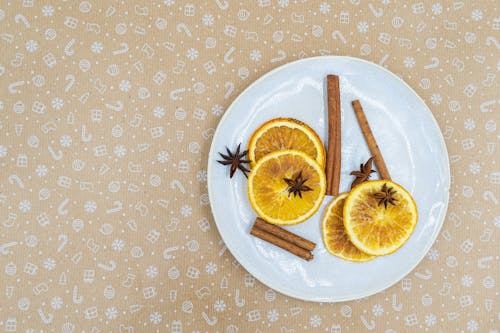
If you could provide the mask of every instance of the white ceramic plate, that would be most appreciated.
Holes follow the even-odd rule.
[[[284,65],[268,73],[249,86],[230,106],[221,120],[214,135],[208,161],[208,189],[212,211],[219,231],[227,247],[244,268],[264,284],[286,295],[305,300],[323,302],[345,301],[365,297],[386,289],[407,275],[423,258],[437,237],[445,216],[449,198],[450,174],[447,150],[437,122],[424,102],[411,88],[395,75],[375,64],[357,58],[328,56],[304,59]],[[265,121],[278,117],[292,117],[303,121],[312,127],[326,143],[327,138],[326,77],[330,73],[340,75],[342,130],[342,165],[340,191],[348,191],[353,178],[348,174],[371,156],[355,117],[351,104],[354,99],[360,99],[393,180],[402,185],[414,196],[419,212],[419,220],[413,233],[405,245],[393,254],[364,263],[348,262],[329,254],[324,247],[321,235],[321,219],[325,208],[332,197],[326,197],[320,210],[307,221],[287,229],[317,243],[313,260],[307,262],[248,234],[256,215],[247,198],[247,180],[240,171],[231,180],[228,176],[228,168],[217,163],[218,153],[228,147],[233,150],[240,142],[245,149],[251,134]]]

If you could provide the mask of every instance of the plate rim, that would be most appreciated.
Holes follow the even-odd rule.
[[[242,265],[244,269],[264,285],[286,296],[305,301],[332,303],[356,300],[371,296],[387,289],[396,284],[409,274],[419,265],[435,242],[443,226],[447,213],[450,199],[451,181],[451,174],[449,158],[449,153],[440,127],[433,113],[424,100],[410,85],[397,75],[383,66],[367,60],[355,57],[347,56],[330,56],[317,56],[304,58],[286,63],[271,70],[259,77],[245,88],[231,103],[219,121],[211,141],[209,153],[207,161],[207,183],[209,200],[211,212],[219,234],[224,243],[228,245],[214,212],[213,201],[214,193],[213,186],[211,181],[212,169],[215,151],[214,142],[226,117],[239,99],[247,92],[270,76],[291,66],[304,62],[316,60],[336,61],[340,59],[344,60],[361,62],[375,67],[383,71],[404,85],[427,109],[435,126],[438,130],[438,136],[445,153],[445,182],[447,195],[444,204],[444,214],[438,226],[435,230],[421,255],[409,269],[401,273],[394,280],[383,285],[363,292],[354,292],[349,295],[341,297],[316,297],[304,298],[302,294],[295,293],[293,289],[282,286],[275,287],[270,284],[260,271],[257,266],[243,264],[241,258],[243,257],[238,250],[227,247],[236,260]]]

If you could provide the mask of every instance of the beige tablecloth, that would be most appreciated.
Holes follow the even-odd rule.
[[[138,1],[69,1],[7,0],[0,2],[0,332],[117,332],[121,333],[144,332],[280,332],[496,332],[500,329],[498,236],[500,227],[498,147],[500,43],[500,18],[494,1],[397,1],[217,0],[195,1],[167,0],[143,3]],[[450,155],[452,178],[450,207],[440,236],[426,257],[412,273],[391,288],[367,299],[337,304],[308,303],[283,296],[256,281],[235,261],[220,239],[208,205],[206,163],[212,134],[230,102],[250,83],[273,68],[296,59],[320,55],[351,55],[381,64],[406,80],[427,102],[442,129]]]

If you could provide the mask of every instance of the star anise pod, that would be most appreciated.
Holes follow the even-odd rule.
[[[283,178],[283,179],[288,185],[288,195],[292,194],[292,192],[295,198],[298,194],[301,199],[302,197],[302,192],[308,191],[312,191],[313,189],[304,184],[309,179],[305,178],[306,179],[302,178],[302,171],[299,171],[297,175],[292,179],[288,178]]]
[[[351,189],[355,187],[357,185],[365,181],[369,180],[371,173],[376,172],[372,168],[373,157],[370,157],[364,164],[360,164],[360,170],[358,171],[353,171],[349,174],[354,176],[356,177],[352,183],[351,185]]]
[[[219,152],[219,153],[223,160],[216,160],[221,164],[226,165],[230,165],[230,178],[232,178],[235,173],[238,169],[244,173],[245,177],[248,177],[247,173],[251,171],[243,165],[252,162],[245,158],[248,152],[248,149],[240,153],[241,142],[237,147],[236,151],[233,154],[226,146],[227,155]]]
[[[378,205],[384,204],[384,206],[386,209],[388,204],[396,205],[396,201],[398,200],[393,197],[393,195],[397,192],[391,187],[387,187],[387,186],[386,182],[382,187],[380,192],[377,192],[371,195],[379,201]]]

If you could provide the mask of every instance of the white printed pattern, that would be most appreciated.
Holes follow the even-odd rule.
[[[4,90],[0,100],[0,294],[0,330],[7,332],[163,332],[282,332],[324,331],[332,333],[370,331],[390,333],[412,330],[433,331],[499,332],[498,287],[498,258],[495,243],[500,221],[497,211],[500,174],[496,165],[499,51],[500,19],[491,1],[471,5],[464,1],[399,3],[386,0],[363,3],[356,1],[256,0],[247,2],[166,0],[149,4],[87,1],[42,4],[32,0],[4,2],[0,5],[1,46],[0,81]],[[245,86],[275,66],[298,58],[329,54],[359,56],[386,66],[409,82],[429,104],[443,131],[449,149],[453,177],[450,209],[441,235],[421,265],[397,285],[371,298],[340,304],[310,304],[287,298],[259,284],[232,259],[211,223],[206,186],[206,159],[212,133],[226,107]]]

